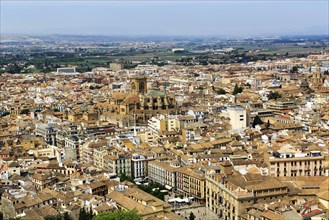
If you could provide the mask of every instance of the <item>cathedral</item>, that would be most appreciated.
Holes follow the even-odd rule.
[[[123,115],[134,114],[138,118],[142,118],[146,120],[151,117],[158,114],[169,114],[178,110],[177,105],[175,98],[169,95],[164,92],[160,91],[159,86],[153,85],[149,90],[147,87],[147,78],[143,76],[137,76],[130,78],[130,93],[122,92],[113,92],[110,97],[106,109],[102,108],[102,112],[106,112],[106,111]]]
[[[325,77],[323,73],[321,72],[320,67],[321,66],[317,65],[316,72],[311,75],[308,79],[308,82],[314,84],[323,84],[325,80]]]
[[[316,71],[308,77],[307,81],[309,82],[311,86],[310,87],[313,91],[318,92],[326,93],[329,92],[329,88],[327,84],[328,80],[324,74],[325,73],[322,73],[319,65],[317,65]]]

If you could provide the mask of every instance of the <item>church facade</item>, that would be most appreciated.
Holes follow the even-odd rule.
[[[178,110],[177,103],[174,97],[169,95],[162,91],[160,91],[159,87],[153,86],[149,90],[147,87],[147,78],[143,76],[139,76],[130,78],[130,92],[113,92],[110,97],[108,101],[108,105],[104,106],[101,110],[101,112],[109,112],[118,114],[123,115],[134,115],[139,119],[143,119],[144,121],[153,116],[159,114],[169,114],[174,112]]]

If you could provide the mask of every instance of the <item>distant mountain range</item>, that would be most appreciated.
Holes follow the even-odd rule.
[[[283,39],[287,39],[294,40],[298,39],[311,40],[329,40],[328,34],[309,34],[308,35],[306,31],[305,34],[291,34],[287,33],[280,35],[267,35],[249,36],[234,37],[226,36],[217,36],[213,35],[205,36],[172,36],[150,35],[129,35],[127,36],[121,35],[73,35],[75,34],[69,35],[58,34],[50,35],[43,35],[21,34],[2,34],[0,42],[4,43],[7,42],[38,42],[61,41],[95,41],[99,42],[116,41],[178,41],[189,40],[193,41],[198,40],[198,41],[207,40],[215,40],[244,39],[256,39],[260,40]]]

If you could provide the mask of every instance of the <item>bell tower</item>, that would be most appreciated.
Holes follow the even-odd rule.
[[[132,93],[141,94],[146,94],[147,92],[147,81],[146,77],[142,76],[144,77],[135,77],[131,78],[130,85],[130,89]]]

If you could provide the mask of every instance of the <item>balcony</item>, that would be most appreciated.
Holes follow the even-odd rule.
[[[271,197],[281,195],[283,195],[287,193],[286,191],[274,191],[272,192],[264,192],[256,193],[256,197]]]

